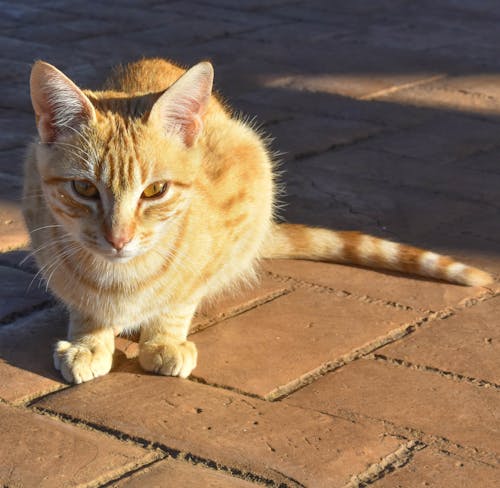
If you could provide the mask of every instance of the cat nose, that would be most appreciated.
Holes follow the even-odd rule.
[[[132,235],[128,234],[121,234],[107,233],[105,237],[106,239],[112,246],[114,248],[118,251],[121,251],[127,243],[129,243],[132,239]]]

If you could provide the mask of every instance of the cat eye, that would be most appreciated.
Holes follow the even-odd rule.
[[[160,181],[159,182],[155,182],[146,187],[142,193],[141,198],[150,199],[154,198],[158,198],[164,194],[168,188],[168,183]]]
[[[74,180],[72,183],[73,190],[79,195],[85,198],[94,199],[99,198],[99,192],[95,185],[94,185],[88,181],[82,180]]]

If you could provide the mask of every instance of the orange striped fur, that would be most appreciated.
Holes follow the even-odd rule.
[[[147,59],[118,69],[101,91],[83,91],[57,69],[47,63],[37,62],[32,69],[31,92],[39,136],[30,146],[25,165],[24,216],[31,235],[33,254],[48,285],[70,310],[68,340],[58,342],[54,354],[55,364],[67,381],[79,383],[107,373],[111,367],[115,333],[141,328],[139,361],[146,370],[169,375],[188,376],[197,363],[196,347],[187,338],[191,319],[200,302],[238,280],[252,278],[256,261],[261,257],[291,257],[354,263],[421,274],[466,284],[487,284],[490,275],[436,254],[359,234],[273,223],[274,194],[273,165],[263,139],[245,123],[235,117],[211,94],[213,71],[210,63],[201,63],[186,71],[163,59]]]

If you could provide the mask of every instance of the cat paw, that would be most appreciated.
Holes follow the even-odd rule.
[[[83,344],[73,343],[66,341],[58,341],[53,355],[55,368],[59,370],[66,381],[77,384],[88,381],[108,373],[111,369],[113,356],[111,352],[103,346],[90,347]]]
[[[187,378],[196,366],[197,360],[197,350],[194,342],[186,341],[177,343],[171,342],[158,344],[151,340],[141,344],[139,355],[139,361],[144,370],[170,376],[179,376],[182,378]]]

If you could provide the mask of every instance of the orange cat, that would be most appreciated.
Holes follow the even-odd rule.
[[[186,339],[194,312],[203,298],[216,294],[236,280],[252,276],[258,257],[289,257],[347,262],[415,273],[470,285],[484,285],[491,281],[489,274],[433,253],[352,232],[338,232],[287,224],[276,224],[273,220],[274,191],[273,164],[264,142],[249,126],[229,113],[211,93],[213,76],[212,64],[203,62],[186,71],[163,59],[142,60],[120,70],[110,79],[104,92],[83,91],[53,66],[37,61],[31,73],[31,95],[40,139],[30,145],[25,168],[25,219],[30,230],[34,253],[47,284],[70,310],[68,341],[58,341],[54,355],[55,364],[67,381],[80,383],[110,372],[116,332],[141,328],[139,362],[145,370],[187,378],[197,363],[196,345]]]

